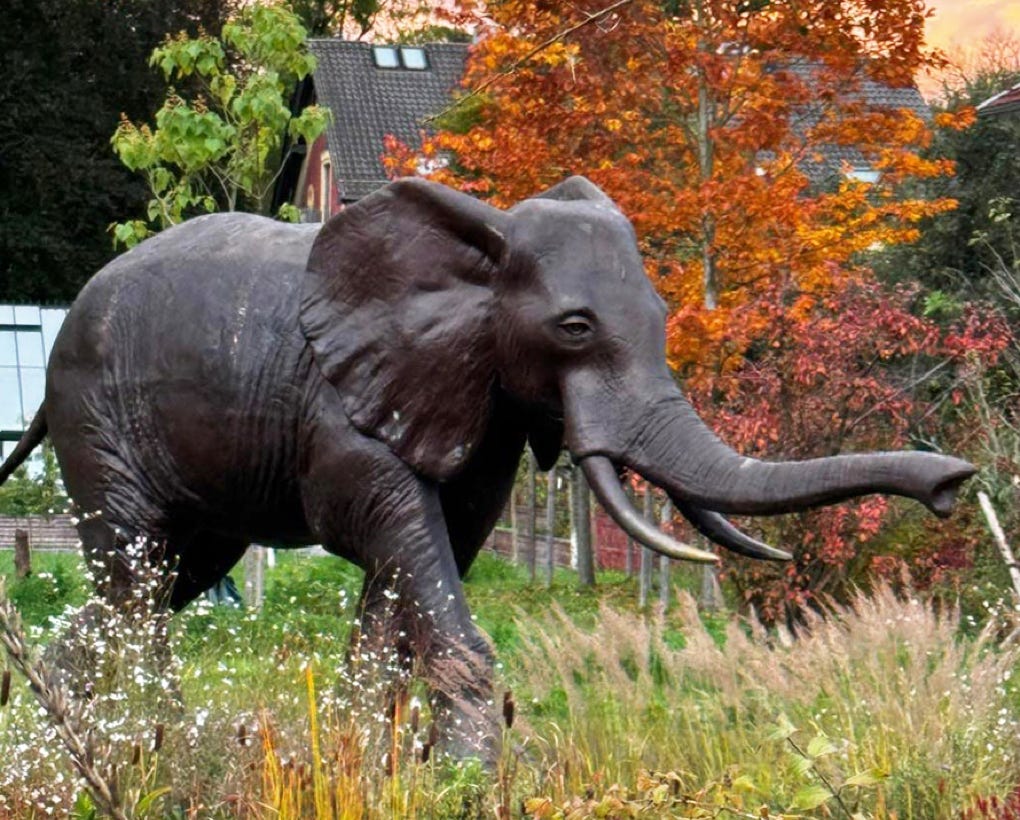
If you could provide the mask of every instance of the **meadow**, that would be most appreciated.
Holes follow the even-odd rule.
[[[361,577],[343,561],[284,554],[267,574],[265,601],[259,610],[194,605],[168,622],[144,602],[127,614],[98,611],[94,627],[64,640],[81,651],[84,696],[72,698],[52,675],[52,658],[39,654],[89,596],[78,560],[73,554],[40,555],[34,576],[14,582],[9,554],[0,554],[0,576],[8,576],[2,619],[9,653],[0,696],[0,818],[77,817],[221,818],[802,817],[991,820],[1020,819],[1020,700],[1016,686],[1020,646],[1007,614],[990,608],[982,622],[963,622],[955,607],[880,587],[809,621],[796,638],[729,613],[700,613],[681,582],[667,612],[637,610],[634,582],[622,574],[601,574],[596,590],[580,590],[572,573],[558,574],[551,589],[530,584],[524,570],[485,554],[465,584],[476,619],[496,646],[505,727],[502,759],[496,773],[452,764],[438,753],[423,690],[412,681],[407,698],[389,707],[377,684],[382,657],[346,662]],[[34,690],[18,665],[37,675]],[[171,651],[156,649],[165,630]]]

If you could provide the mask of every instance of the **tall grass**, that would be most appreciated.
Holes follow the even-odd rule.
[[[1017,644],[997,647],[992,624],[975,640],[960,640],[956,611],[937,613],[930,605],[880,587],[869,595],[859,594],[850,606],[812,617],[800,638],[766,633],[752,623],[731,621],[721,644],[704,627],[689,596],[678,597],[679,640],[667,619],[603,608],[596,630],[580,629],[556,607],[546,623],[525,617],[519,627],[529,646],[519,656],[520,675],[532,688],[537,716],[532,721],[546,771],[570,771],[571,777],[545,784],[557,801],[595,781],[636,784],[642,768],[677,772],[683,787],[694,793],[703,784],[738,778],[755,798],[778,809],[795,806],[809,790],[830,787],[867,816],[927,819],[955,817],[982,795],[1008,796],[1020,781],[1020,739],[1013,674],[1018,660]]]
[[[1017,820],[1008,807],[1020,778],[1020,746],[1014,676],[1020,650],[990,626],[975,639],[962,637],[958,614],[882,588],[810,621],[798,639],[733,618],[706,626],[690,597],[681,594],[669,615],[638,613],[627,581],[606,585],[601,596],[577,592],[570,581],[540,595],[524,588],[525,579],[495,563],[479,572],[469,592],[481,625],[497,625],[501,693],[511,687],[503,759],[494,774],[450,764],[438,752],[424,690],[402,679],[403,697],[390,697],[397,659],[379,655],[348,665],[347,641],[359,578],[338,561],[285,560],[269,580],[266,605],[258,612],[195,606],[167,624],[156,609],[141,604],[129,618],[106,612],[85,642],[94,655],[82,685],[54,689],[56,702],[85,751],[71,750],[49,707],[16,674],[0,713],[0,818],[91,817],[116,809],[129,817],[262,818],[390,818],[609,816],[678,817],[848,816],[905,820]],[[61,624],[47,631],[20,630],[23,643],[52,641]],[[93,768],[109,793],[83,775],[75,753]],[[64,620],[75,621],[81,611],[72,606]]]

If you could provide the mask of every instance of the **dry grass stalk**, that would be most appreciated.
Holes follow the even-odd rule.
[[[591,776],[631,783],[640,765],[680,771],[692,786],[712,780],[739,761],[753,769],[756,788],[779,796],[799,777],[783,744],[768,743],[768,730],[788,711],[800,729],[833,737],[839,746],[837,784],[850,772],[875,771],[890,777],[884,789],[945,791],[939,806],[965,806],[974,794],[1009,793],[1020,770],[1020,727],[1011,707],[1011,675],[1020,659],[1016,645],[996,645],[994,623],[975,640],[960,639],[958,612],[940,612],[914,597],[901,597],[885,586],[868,595],[859,594],[849,607],[833,607],[826,617],[812,615],[799,638],[767,633],[756,623],[730,623],[721,646],[706,629],[690,596],[679,595],[677,611],[682,647],[673,622],[602,607],[595,631],[579,629],[563,611],[554,607],[550,623],[522,619],[520,632],[527,644],[521,673],[539,697],[566,696],[569,726],[541,726],[556,767],[572,766],[574,794]],[[924,806],[900,817],[926,817]]]
[[[85,781],[96,804],[116,820],[128,820],[114,785],[93,765],[98,755],[91,733],[81,731],[76,712],[71,706],[71,702],[56,676],[41,660],[33,658],[28,646],[18,613],[6,595],[0,582],[0,637],[11,663],[27,680],[34,696],[44,710],[62,742],[75,769]]]

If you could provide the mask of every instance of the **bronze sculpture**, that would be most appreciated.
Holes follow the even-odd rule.
[[[959,459],[918,452],[841,456],[796,463],[761,463],[732,452],[697,418],[668,371],[663,354],[666,307],[645,275],[631,226],[608,197],[584,178],[575,177],[505,212],[427,180],[399,180],[346,209],[323,226],[289,225],[246,214],[207,215],[170,229],[114,260],[88,283],[70,311],[51,354],[44,405],[0,473],[2,482],[48,432],[70,495],[85,516],[78,527],[87,556],[106,562],[110,577],[101,591],[115,600],[129,583],[116,557],[123,543],[140,534],[164,550],[178,571],[168,605],[177,610],[218,581],[253,542],[284,545],[317,544],[364,567],[362,639],[420,655],[450,751],[492,757],[495,746],[491,651],[472,624],[460,583],[507,500],[526,443],[546,469],[566,446],[611,515],[645,545],[675,557],[712,561],[715,555],[685,547],[648,526],[628,505],[616,475],[627,467],[666,490],[684,515],[709,538],[738,553],[767,560],[790,557],[737,531],[721,514],[776,514],[878,491],[914,497],[940,515],[948,514],[957,487],[974,469]]]

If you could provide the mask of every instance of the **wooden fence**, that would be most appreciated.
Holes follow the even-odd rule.
[[[594,569],[615,569],[640,576],[640,603],[645,604],[654,585],[651,554],[633,543],[601,509],[587,501],[588,490],[578,469],[562,466],[542,479],[545,498],[540,499],[536,490],[539,485],[532,461],[527,482],[515,489],[515,496],[501,522],[488,539],[485,548],[531,568],[534,578],[550,579],[553,566],[577,569],[583,583],[594,583]],[[0,549],[14,549],[18,530],[27,532],[29,551],[58,550],[76,551],[80,548],[79,539],[70,514],[48,516],[34,515],[20,517],[0,516]],[[269,551],[262,548],[250,549],[245,561],[246,597],[250,602],[260,603],[263,583],[263,563]],[[669,561],[661,559],[658,575],[661,600],[665,604],[669,581]],[[646,515],[655,516],[650,497],[645,499]],[[706,583],[713,586],[714,578],[710,570],[706,572]],[[566,530],[571,538],[560,536]],[[552,544],[552,561],[548,556]]]
[[[57,514],[50,516],[37,515],[19,516],[0,516],[0,549],[13,549],[17,530],[27,531],[29,547],[34,550],[53,550],[76,551],[79,547],[79,537],[72,521],[72,516],[67,514]]]

